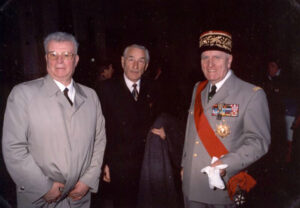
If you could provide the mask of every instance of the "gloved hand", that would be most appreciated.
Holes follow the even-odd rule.
[[[221,189],[224,189],[225,187],[224,183],[220,175],[220,169],[224,169],[228,167],[228,165],[226,164],[222,164],[214,167],[208,166],[202,169],[201,171],[202,173],[206,173],[208,175],[209,187],[212,189],[214,189],[214,187]],[[211,164],[218,160],[218,158],[214,156],[213,157],[211,163]]]

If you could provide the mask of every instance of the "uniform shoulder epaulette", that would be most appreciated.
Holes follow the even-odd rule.
[[[253,89],[254,92],[259,91],[257,90],[263,89],[261,87],[257,86],[256,85]]]

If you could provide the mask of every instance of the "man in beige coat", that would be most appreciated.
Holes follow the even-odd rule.
[[[3,153],[6,166],[17,187],[17,203],[19,208],[46,207],[70,208],[79,207],[90,207],[91,192],[97,192],[106,140],[104,120],[98,98],[95,92],[91,89],[75,82],[72,77],[79,59],[77,54],[78,44],[74,37],[68,33],[58,32],[48,35],[44,40],[45,54],[48,75],[42,78],[20,84],[14,87],[8,98],[3,127]]]

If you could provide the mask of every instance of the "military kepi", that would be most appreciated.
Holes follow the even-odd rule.
[[[202,53],[203,51],[210,50],[218,50],[231,54],[232,52],[232,37],[230,33],[223,31],[208,31],[201,34],[199,40],[199,52]]]

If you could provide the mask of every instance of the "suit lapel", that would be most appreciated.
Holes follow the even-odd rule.
[[[201,93],[201,100],[203,109],[206,109],[209,103],[208,102],[208,96],[210,83],[208,83],[205,88]]]
[[[149,98],[150,100],[150,95],[148,93],[147,85],[146,80],[141,79],[140,86],[140,90],[139,94],[138,101],[144,100],[148,100],[145,98]]]

